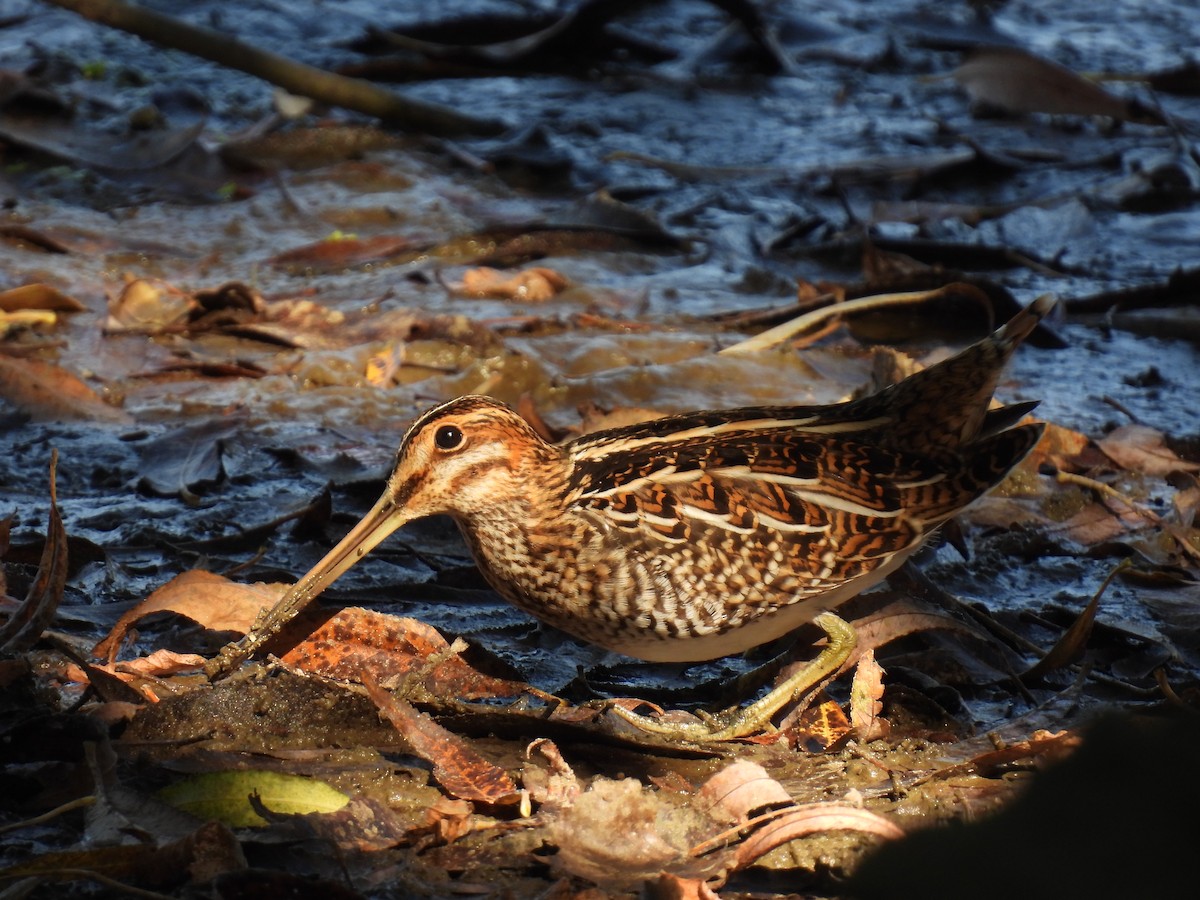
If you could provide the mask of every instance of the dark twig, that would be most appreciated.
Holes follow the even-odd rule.
[[[227,34],[183,22],[155,11],[116,0],[46,0],[51,4],[73,11],[90,20],[131,33],[164,46],[174,48],[256,76],[295,94],[376,117],[389,124],[439,135],[468,134],[495,134],[504,130],[504,124],[494,120],[470,117],[450,109],[405,98],[371,83],[327,72],[247,44]]]

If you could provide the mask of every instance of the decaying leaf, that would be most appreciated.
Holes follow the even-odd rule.
[[[569,806],[547,812],[552,840],[560,852],[553,858],[555,867],[605,886],[628,887],[657,878],[662,871],[688,882],[720,883],[732,872],[745,867],[783,843],[819,831],[849,829],[888,839],[902,836],[902,831],[882,817],[850,805],[834,803],[795,804],[786,790],[758,764],[740,759],[711,777],[686,806],[643,788],[635,779],[596,779],[587,791],[572,800]],[[623,840],[615,842],[611,836],[620,834]]]
[[[203,773],[180,781],[160,791],[158,796],[171,805],[204,819],[212,819],[233,827],[263,826],[269,824],[254,808],[249,799],[256,794],[262,806],[273,813],[284,815],[297,815],[334,812],[345,806],[351,798],[322,782],[306,777],[271,771],[241,770],[235,771]]]
[[[662,793],[647,790],[635,779],[598,778],[567,807],[542,814],[548,818],[549,839],[558,849],[551,862],[557,871],[585,878],[604,887],[634,887],[667,871],[683,877],[705,878],[719,874],[722,868],[720,860],[694,861],[688,858],[687,849],[719,828],[704,811],[666,798]]]
[[[825,752],[838,745],[853,733],[853,729],[840,704],[821,690],[811,704],[800,710],[799,715],[791,714],[785,719],[783,725],[794,746],[808,752]],[[770,743],[771,734],[751,738],[755,743]]]
[[[147,656],[138,659],[120,662],[113,665],[114,670],[118,673],[135,675],[145,677],[161,677],[202,668],[206,659],[198,654],[189,654],[179,653],[165,649],[159,649]]]
[[[432,764],[434,777],[447,793],[458,799],[495,805],[512,805],[520,799],[516,786],[504,770],[486,760],[463,739],[441,727],[428,714],[418,711],[404,699],[391,695],[372,680],[365,678],[364,683],[372,700],[383,714],[409,743],[416,754]]]
[[[263,607],[275,604],[289,585],[277,584],[241,584],[204,570],[192,570],[175,577],[121,617],[108,635],[95,646],[93,654],[113,662],[128,629],[137,621],[152,613],[171,612],[188,617],[209,630],[247,633]]]

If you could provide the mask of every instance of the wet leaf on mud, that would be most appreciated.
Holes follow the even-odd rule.
[[[0,355],[0,396],[37,421],[91,421],[127,424],[132,422],[132,417],[119,408],[110,405],[74,374],[56,365],[34,359],[21,359]]]
[[[393,616],[357,608],[346,608],[337,612],[281,657],[284,662],[299,669],[332,678],[365,682],[369,680],[392,684],[413,675],[421,676],[411,688],[427,691],[430,696],[466,699],[486,699],[517,696],[529,689],[528,685],[487,675],[475,669],[451,649],[450,643],[432,626],[413,618]]]
[[[1041,113],[1056,115],[1101,116],[1123,121],[1153,121],[1161,124],[1161,120],[1127,100],[1115,96],[1063,66],[1015,47],[990,47],[975,51],[954,73],[954,78],[969,94],[975,103],[1018,114]]]
[[[272,771],[245,770],[237,771],[204,773],[178,782],[159,791],[158,797],[175,807],[203,819],[213,819],[232,827],[249,827],[264,826],[269,824],[254,808],[250,801],[251,795],[257,795],[262,806],[273,813],[284,815],[298,815],[335,812],[347,804],[351,798],[326,784],[311,778]]]
[[[10,653],[18,653],[31,649],[54,618],[65,589],[68,565],[68,541],[57,503],[56,471],[58,459],[57,450],[52,450],[49,471],[49,494],[50,508],[47,534],[36,575],[25,599],[0,626],[0,650]]]
[[[368,237],[359,237],[337,233],[326,239],[278,253],[268,261],[273,265],[287,270],[319,272],[334,271],[393,258],[402,255],[423,253],[433,242],[427,238],[402,235],[379,235]]]
[[[1164,476],[1176,471],[1189,472],[1200,472],[1200,464],[1182,459],[1166,445],[1166,437],[1161,431],[1144,425],[1126,425],[1118,428],[1096,442],[1103,452],[1118,465],[1125,469],[1151,475]]]
[[[887,839],[899,838],[904,832],[882,817],[852,805],[843,803],[796,804],[787,792],[761,765],[744,760],[738,760],[709,779],[697,793],[696,804],[710,811],[715,820],[732,823],[733,827],[691,848],[688,854],[696,858],[732,844],[731,871],[744,868],[783,843],[811,834],[831,830],[852,830]]]
[[[380,711],[410,745],[414,753],[433,765],[433,777],[449,795],[458,799],[494,805],[512,805],[519,801],[520,795],[510,776],[501,768],[488,761],[470,746],[467,740],[444,729],[427,714],[416,710],[408,701],[390,694],[369,677],[362,680],[372,700]]]
[[[234,435],[241,427],[241,422],[236,419],[215,419],[197,424],[183,426],[142,445],[139,452],[142,460],[139,488],[160,496],[180,496],[187,502],[195,502],[195,491],[221,482],[225,475],[222,460],[224,440]]]
[[[165,165],[180,156],[191,147],[204,129],[205,123],[201,121],[170,131],[135,132],[131,134],[111,135],[81,129],[76,123],[62,119],[4,114],[0,116],[0,135],[10,142],[84,167],[127,172],[152,169]]]
[[[860,653],[876,649],[905,636],[932,630],[941,630],[976,639],[981,639],[980,633],[966,624],[945,613],[925,611],[903,602],[891,604],[855,622],[855,628],[858,634]]]
[[[93,654],[112,663],[127,632],[135,622],[153,613],[170,612],[186,616],[210,631],[247,633],[262,609],[275,603],[290,585],[242,584],[204,570],[191,570],[177,576],[155,591],[140,604],[124,614],[106,637],[95,646]]]

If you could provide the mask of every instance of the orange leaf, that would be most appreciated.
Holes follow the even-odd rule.
[[[157,612],[173,612],[188,617],[209,630],[247,633],[263,607],[274,604],[282,595],[287,586],[279,584],[241,584],[204,570],[192,570],[181,574],[154,592],[140,604],[123,615],[109,634],[92,650],[96,656],[112,661],[126,633],[135,621]]]
[[[428,714],[418,711],[404,699],[391,695],[371,679],[365,679],[364,684],[371,699],[410,745],[414,753],[432,764],[434,777],[446,792],[459,799],[482,802],[493,805],[504,805],[516,803],[520,796],[513,781],[503,769],[487,761],[469,746],[465,740],[441,727]]]
[[[419,620],[355,608],[347,608],[337,612],[281,657],[287,664],[306,671],[343,680],[391,683],[426,668],[430,657],[447,651],[450,645],[436,629]],[[478,671],[456,654],[449,654],[423,675],[422,684],[433,695],[474,699],[517,696],[527,690],[526,684],[488,676]]]

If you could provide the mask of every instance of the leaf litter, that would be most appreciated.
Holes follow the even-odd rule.
[[[1026,773],[1106,740],[1104,729],[1081,730],[1087,711],[1119,706],[1138,714],[1134,747],[1093,779],[1119,788],[1173,749],[1146,719],[1195,702],[1197,554],[1193,351],[1181,326],[1156,341],[1128,317],[1169,311],[1189,296],[1177,255],[1128,242],[1128,214],[1193,216],[1195,163],[1175,127],[1196,115],[1187,102],[1082,80],[1070,68],[1131,69],[1120,50],[1079,47],[1069,69],[1028,50],[931,51],[946,23],[906,21],[893,71],[847,71],[835,43],[869,26],[850,18],[798,50],[796,25],[747,7],[726,38],[678,55],[679,33],[651,8],[633,45],[614,4],[605,36],[642,50],[587,58],[621,89],[630,126],[579,102],[546,118],[534,105],[542,80],[503,113],[558,123],[539,139],[448,144],[308,119],[215,155],[204,145],[237,116],[220,89],[196,128],[178,117],[144,140],[87,141],[107,114],[83,101],[65,132],[59,109],[21,120],[21,137],[87,177],[35,165],[5,173],[22,197],[5,229],[5,312],[54,312],[8,326],[0,359],[8,452],[0,472],[19,530],[5,556],[8,593],[39,597],[33,617],[12,602],[0,608],[6,629],[22,635],[3,672],[5,764],[23,767],[6,818],[71,804],[54,761],[67,760],[120,815],[91,823],[111,843],[72,858],[53,855],[79,840],[69,817],[14,825],[40,843],[4,853],[8,877],[123,880],[162,890],[286,874],[246,875],[244,849],[321,840],[352,854],[339,872],[306,853],[312,872],[379,896],[381,879],[421,892],[660,892],[698,896],[840,890],[838,879],[905,822],[965,819],[1008,805]],[[407,531],[330,593],[343,611],[319,610],[271,666],[209,688],[195,668],[354,522],[412,416],[434,401],[471,390],[497,393],[557,436],[690,407],[833,401],[911,370],[904,356],[868,350],[871,341],[962,344],[976,336],[979,309],[998,320],[1046,289],[1062,294],[1069,319],[1053,326],[1065,351],[1024,350],[1001,392],[1006,400],[1040,399],[1051,435],[1003,488],[963,518],[962,536],[926,550],[919,563],[935,592],[894,584],[862,622],[863,642],[886,672],[863,663],[778,730],[719,750],[666,745],[609,728],[613,694],[674,709],[714,705],[716,681],[747,693],[759,660],[729,660],[679,671],[625,665],[596,698],[613,660],[532,625],[485,590],[454,535],[434,522]],[[236,832],[210,824],[164,825],[151,808],[159,787],[246,768],[249,762],[350,796],[342,809],[280,817],[267,796],[239,798],[267,824]],[[825,108],[818,86],[839,83],[850,114],[793,125],[759,104],[748,128],[717,102],[755,64],[790,72],[799,53],[825,80],[790,81],[789,110]],[[942,288],[967,282],[978,293],[887,315],[854,313],[855,297]],[[60,508],[75,541],[96,549],[76,563],[54,549],[50,591],[35,561],[68,538],[30,540]],[[666,58],[658,82],[704,70],[684,120],[641,78]],[[917,75],[954,68],[974,98],[1007,108],[1008,119],[977,119],[959,94],[934,90]],[[803,313],[817,296],[837,303],[817,331],[742,341],[752,332]],[[508,55],[486,52],[490,65],[540,67],[567,17]],[[446,65],[433,43],[467,46],[468,23],[448,21],[435,40],[397,43]],[[732,796],[763,783],[739,812],[715,813],[702,799],[733,772]],[[861,80],[931,123],[890,120],[853,86]],[[1003,12],[1001,23],[1043,53],[1045,24]],[[41,487],[51,446],[63,453],[60,498]],[[330,495],[333,510],[305,518],[280,508],[298,510]],[[722,132],[761,138],[731,146]]]

